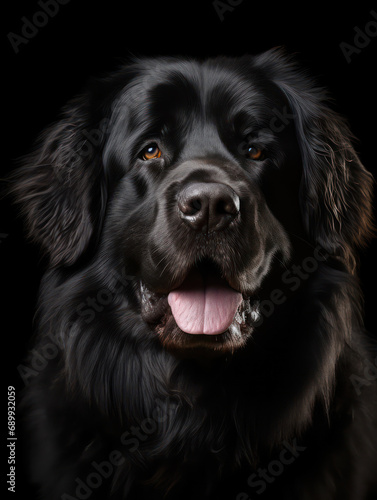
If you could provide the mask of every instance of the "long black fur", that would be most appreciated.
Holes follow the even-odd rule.
[[[357,277],[357,250],[372,237],[371,206],[372,178],[359,161],[346,122],[330,107],[326,93],[279,51],[270,51],[257,57],[218,58],[202,62],[181,58],[140,59],[129,64],[110,77],[92,81],[84,93],[67,105],[60,121],[49,128],[17,172],[12,190],[26,220],[27,232],[50,260],[40,289],[37,338],[23,377],[28,385],[23,402],[30,453],[31,481],[39,485],[42,499],[80,498],[145,499],[232,499],[369,500],[377,498],[377,350],[363,329],[362,298]],[[229,348],[211,357],[205,345],[189,349],[169,333],[169,321],[155,330],[144,318],[137,289],[141,278],[153,289],[167,290],[187,262],[207,257],[180,223],[171,227],[173,178],[183,163],[198,160],[203,178],[214,170],[241,191],[253,214],[216,245],[226,273],[234,277],[250,264],[256,237],[276,247],[251,295],[265,307],[246,342],[238,348],[229,339]],[[245,158],[245,135],[267,146],[267,159],[257,163]],[[158,141],[165,156],[147,168],[138,154],[146,144]],[[295,268],[314,255],[313,271],[298,275]],[[270,308],[272,290],[279,290],[284,300]],[[289,465],[281,461],[283,451],[291,449]]]

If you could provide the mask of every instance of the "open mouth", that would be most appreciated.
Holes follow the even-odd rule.
[[[203,348],[218,351],[232,351],[244,345],[253,331],[253,327],[259,316],[257,303],[253,302],[239,291],[232,287],[223,275],[220,268],[211,260],[206,259],[191,268],[179,286],[175,287],[168,294],[157,294],[149,290],[144,283],[140,282],[140,289],[143,318],[155,331],[164,345],[172,349]]]

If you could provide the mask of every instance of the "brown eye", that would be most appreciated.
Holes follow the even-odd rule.
[[[149,145],[143,150],[142,155],[142,159],[145,160],[149,160],[159,158],[161,157],[161,151],[158,147],[157,144],[154,143]]]
[[[250,159],[255,160],[262,160],[264,156],[263,153],[262,149],[251,145],[251,146],[248,147],[247,151],[247,155]]]

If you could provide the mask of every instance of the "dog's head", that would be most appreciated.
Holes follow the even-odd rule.
[[[202,62],[170,58],[145,59],[132,63],[111,78],[91,84],[88,91],[68,106],[61,121],[48,130],[36,152],[28,157],[27,165],[19,171],[15,191],[27,220],[30,236],[42,246],[54,268],[79,268],[96,258],[107,269],[112,268],[131,276],[134,305],[164,345],[171,349],[205,349],[224,352],[243,346],[252,333],[259,316],[257,299],[268,282],[291,259],[300,258],[308,248],[319,246],[352,273],[355,263],[355,249],[366,241],[371,233],[371,177],[361,164],[350,141],[350,134],[345,122],[326,105],[325,96],[282,55],[272,51],[257,57],[217,58]]]

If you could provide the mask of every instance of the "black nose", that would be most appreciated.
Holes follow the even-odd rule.
[[[225,229],[236,216],[239,212],[240,206],[240,201],[238,196],[229,186],[219,183],[198,183],[189,184],[178,194],[178,202],[179,214],[183,221],[193,229],[200,232],[206,232],[219,231]]]

